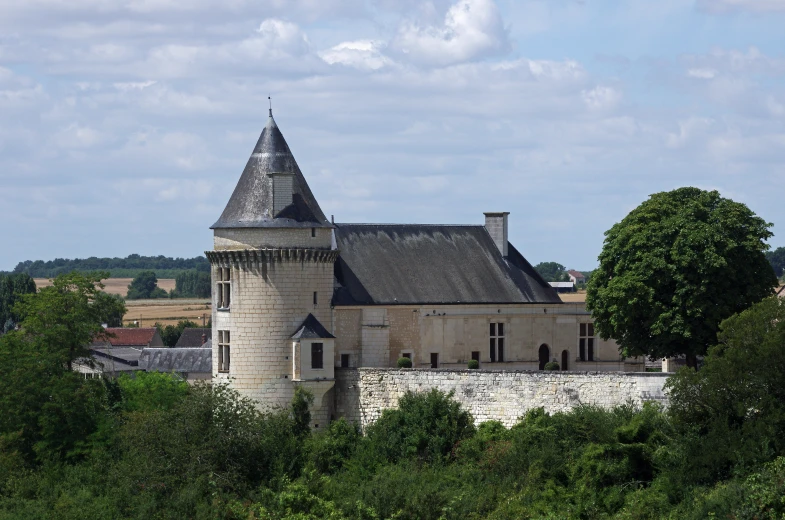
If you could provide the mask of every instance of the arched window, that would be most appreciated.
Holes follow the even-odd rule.
[[[539,370],[544,370],[545,364],[548,364],[550,355],[548,345],[542,344],[539,348]]]
[[[563,350],[561,356],[561,370],[565,370],[564,371],[568,370],[569,354],[568,350]]]

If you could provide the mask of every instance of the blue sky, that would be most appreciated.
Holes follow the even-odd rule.
[[[510,211],[510,240],[534,263],[553,260],[577,269],[594,268],[605,231],[652,193],[689,185],[718,190],[774,224],[772,247],[785,246],[785,0],[433,0],[70,0],[0,0],[0,195],[5,223],[0,269],[10,270],[21,260],[138,254],[194,256],[211,247],[210,225],[218,219],[266,119],[267,95],[272,94],[275,116],[324,212],[342,222],[482,223],[482,211]]]

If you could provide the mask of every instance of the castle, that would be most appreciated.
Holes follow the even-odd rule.
[[[477,360],[481,370],[542,370],[547,362],[557,361],[561,370],[615,372],[643,371],[643,359],[621,359],[615,342],[596,337],[592,320],[583,303],[564,303],[508,239],[508,212],[485,212],[483,225],[336,224],[324,216],[270,111],[268,121],[219,220],[213,224],[214,249],[205,253],[211,264],[213,286],[212,331],[213,380],[222,381],[266,407],[288,405],[298,384],[309,389],[315,397],[312,414],[315,426],[341,414],[336,376],[342,369],[395,367],[399,357],[410,357],[414,368],[465,369],[469,360]]]

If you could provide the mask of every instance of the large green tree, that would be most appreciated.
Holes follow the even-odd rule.
[[[167,293],[162,289],[157,286],[158,280],[154,271],[144,271],[134,278],[128,286],[127,298],[132,299],[167,298]]]
[[[768,248],[764,241],[772,236],[770,224],[758,217],[745,205],[720,196],[718,192],[688,187],[653,195],[606,232],[599,267],[593,274],[587,288],[587,307],[592,313],[598,333],[605,339],[614,338],[624,356],[647,355],[654,358],[686,355],[689,366],[696,366],[696,356],[704,354],[709,346],[715,343],[720,322],[770,295],[777,281],[764,253]]]

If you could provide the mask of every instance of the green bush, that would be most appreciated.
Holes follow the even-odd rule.
[[[479,369],[479,361],[474,359],[473,359],[468,362],[468,369]]]
[[[398,368],[412,368],[412,360],[409,358],[405,357],[401,357],[397,360],[397,364]]]
[[[551,371],[556,371],[560,370],[560,367],[558,363],[554,361],[549,362],[544,365],[544,370]]]

